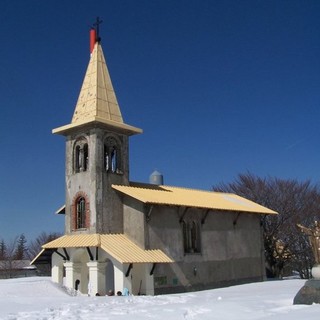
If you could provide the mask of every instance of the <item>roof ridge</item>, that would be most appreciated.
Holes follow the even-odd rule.
[[[129,183],[131,182],[135,184],[141,184],[141,186],[137,185],[126,185],[116,184],[112,184],[112,186],[117,186],[124,187],[147,190],[153,189],[157,191],[171,191],[169,190],[161,190],[167,188],[176,189],[180,189],[194,191],[206,193],[212,193],[224,195],[233,195],[244,198],[245,197],[243,197],[231,192],[226,192],[210,190],[198,189],[197,188],[185,187],[166,185],[156,185],[149,183],[140,182],[136,182],[130,181]],[[158,187],[160,189],[155,189]],[[143,184],[144,185],[146,186],[144,188]]]
[[[171,190],[165,190],[163,189],[167,186],[162,185],[158,185],[148,184],[149,187],[127,185],[116,184],[112,184],[112,187],[121,187],[137,189],[148,190],[161,191],[168,192]]]

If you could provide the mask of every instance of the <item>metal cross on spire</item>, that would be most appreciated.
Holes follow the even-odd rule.
[[[99,35],[99,25],[104,21],[100,20],[99,16],[98,18],[97,16],[96,21],[93,25],[95,30],[96,30],[96,41],[99,42],[101,41],[101,39]]]

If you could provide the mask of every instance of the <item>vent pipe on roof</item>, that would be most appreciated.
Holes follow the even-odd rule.
[[[150,184],[159,185],[163,185],[163,176],[159,171],[155,170],[150,176],[149,178],[149,182]]]

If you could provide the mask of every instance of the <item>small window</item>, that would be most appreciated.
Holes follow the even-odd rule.
[[[82,139],[77,141],[75,146],[74,153],[74,171],[77,172],[81,172],[86,171],[88,170],[89,160],[88,144],[87,144],[85,139]]]
[[[77,145],[75,151],[75,172],[79,172],[80,170],[80,147],[81,146]]]
[[[183,241],[184,249],[185,253],[199,253],[201,252],[200,243],[201,245],[200,236],[200,232],[199,223],[195,221],[183,221],[182,223]]]
[[[105,142],[104,147],[104,167],[107,172],[117,173],[121,173],[121,167],[120,156],[119,147],[117,142],[115,138],[111,137],[108,137]]]
[[[188,235],[187,224],[184,220],[182,223],[183,234],[183,238],[184,250],[186,252],[188,252],[189,245],[188,244]]]
[[[88,167],[88,144],[84,144],[83,149],[83,167],[84,171],[87,171]]]
[[[81,191],[77,193],[73,199],[71,208],[72,220],[72,230],[80,230],[90,228],[90,204],[88,200],[88,196],[83,192]]]
[[[86,206],[85,199],[82,197],[81,197],[77,200],[76,207],[76,229],[81,229],[86,227]]]
[[[194,252],[199,252],[198,247],[198,237],[199,239],[197,224],[193,221],[191,224],[190,228],[191,242],[191,248],[193,251]]]
[[[117,170],[117,149],[114,147],[113,146],[111,153],[111,168],[112,172],[116,172]]]

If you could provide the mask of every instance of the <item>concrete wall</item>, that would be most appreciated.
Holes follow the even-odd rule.
[[[148,238],[146,232],[146,215],[144,212],[146,209],[143,203],[139,202],[134,199],[130,198],[125,198],[126,203],[123,205],[124,215],[124,232],[131,240],[144,249],[148,249]]]
[[[121,200],[114,190],[111,187],[112,184],[120,184],[124,185],[128,184],[128,137],[125,135],[112,133],[102,128],[95,128],[82,129],[81,132],[75,132],[67,137],[66,142],[66,208],[65,231],[67,234],[75,232],[79,233],[83,232],[88,233],[119,233],[123,232],[123,208]],[[122,155],[118,154],[121,161],[121,172],[114,173],[106,171],[104,167],[104,142],[106,137],[111,135],[117,139]],[[88,218],[90,222],[85,230],[74,230],[72,211],[72,206],[76,197],[81,193],[88,197],[89,211]],[[89,153],[89,164],[87,171],[79,172],[74,172],[74,146],[76,141],[82,137],[87,140]]]
[[[172,264],[157,264],[154,273],[154,289],[156,294],[171,292],[176,292],[205,289],[224,286],[239,283],[243,283],[263,280],[265,271],[260,223],[260,215],[256,214],[212,211],[208,213],[202,225],[201,221],[205,216],[205,210],[189,208],[185,212],[183,208],[164,206],[154,206],[147,223],[146,218],[150,208],[133,199],[125,198],[124,221],[124,231],[132,240],[142,246],[145,240],[146,247],[151,249],[156,248],[162,250],[177,262]],[[201,232],[201,251],[197,253],[184,253],[183,234],[180,218],[191,219],[199,222]]]

